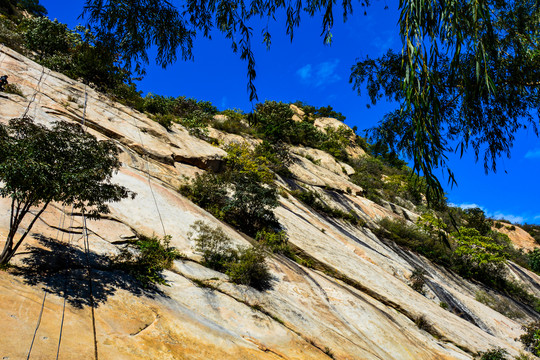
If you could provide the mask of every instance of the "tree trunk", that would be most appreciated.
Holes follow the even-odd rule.
[[[50,202],[48,199],[45,203],[42,209],[36,214],[27,228],[21,237],[13,247],[14,238],[18,228],[24,217],[28,211],[21,212],[18,219],[15,219],[14,223],[17,227],[13,226],[10,229],[4,248],[0,257],[0,267],[7,265],[16,252],[23,241],[26,237],[37,220],[39,218]]]

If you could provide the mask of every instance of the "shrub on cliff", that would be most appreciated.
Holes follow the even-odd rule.
[[[271,277],[265,260],[267,255],[262,247],[246,247],[234,248],[232,241],[219,227],[213,228],[202,221],[197,221],[191,226],[192,230],[189,234],[189,238],[195,241],[196,245],[196,250],[202,254],[203,260],[202,264],[215,270],[226,273],[231,281],[238,284],[248,285],[259,290],[269,289]]]
[[[123,248],[119,256],[114,259],[117,267],[128,272],[143,284],[143,286],[147,287],[153,284],[165,284],[165,280],[162,276],[162,271],[171,268],[174,260],[181,256],[179,252],[174,248],[170,246],[170,236],[166,236],[162,239],[155,236],[149,237],[140,235],[139,239],[129,246]]]

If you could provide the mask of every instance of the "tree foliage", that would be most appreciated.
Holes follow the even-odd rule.
[[[436,168],[447,168],[450,182],[455,182],[454,175],[447,167],[447,154],[454,151],[461,155],[471,146],[478,160],[482,155],[485,171],[496,170],[496,160],[503,155],[509,156],[516,132],[530,125],[537,134],[535,114],[540,104],[539,90],[540,82],[539,64],[540,60],[538,23],[540,16],[540,9],[537,2],[532,0],[502,1],[481,0],[477,1],[458,0],[444,1],[402,0],[400,4],[401,15],[399,22],[403,46],[401,54],[391,51],[377,59],[366,58],[353,66],[350,80],[359,92],[365,84],[373,105],[383,97],[399,102],[399,108],[386,116],[372,133],[373,137],[387,143],[397,152],[402,152],[414,160],[415,170],[424,174],[435,196],[442,196],[441,185],[434,174]]]
[[[119,150],[112,141],[99,141],[92,135],[85,132],[80,125],[63,122],[55,122],[51,129],[35,123],[29,118],[11,119],[8,126],[0,125],[0,179],[1,183],[0,196],[11,198],[10,228],[3,251],[0,257],[0,264],[6,264],[15,253],[31,229],[35,222],[51,202],[57,202],[64,205],[70,205],[85,212],[88,216],[93,217],[109,211],[107,203],[120,200],[134,194],[124,187],[110,183],[112,176],[120,167],[118,156]],[[37,213],[26,227],[20,238],[16,239],[16,234],[24,218],[34,206],[39,206]]]

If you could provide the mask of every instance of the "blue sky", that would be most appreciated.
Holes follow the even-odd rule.
[[[375,126],[385,113],[393,109],[396,105],[382,102],[368,109],[369,98],[364,95],[358,96],[349,83],[350,67],[358,60],[368,55],[373,58],[383,54],[389,47],[400,51],[401,45],[397,25],[398,14],[393,1],[385,11],[386,2],[375,0],[365,16],[360,8],[343,24],[338,11],[335,15],[332,46],[325,46],[321,37],[321,25],[319,19],[303,18],[292,43],[279,22],[271,24],[272,42],[271,50],[267,51],[260,36],[255,38],[252,44],[255,52],[257,77],[256,82],[259,101],[270,100],[289,102],[300,100],[315,106],[330,105],[347,117],[345,123],[361,130]],[[458,186],[446,189],[450,202],[456,205],[481,207],[488,215],[518,222],[540,223],[540,141],[531,130],[524,130],[517,134],[511,159],[503,158],[498,162],[498,172],[485,175],[482,163],[475,163],[472,152],[462,157],[450,155],[450,166],[456,174]],[[220,109],[238,108],[249,112],[252,107],[247,94],[246,64],[239,59],[239,55],[232,53],[229,41],[220,33],[214,32],[211,39],[196,38],[194,50],[194,61],[184,62],[180,61],[164,70],[151,64],[147,68],[147,75],[138,85],[140,90],[170,96],[182,95],[210,101]],[[85,21],[77,18],[83,9],[84,0],[59,1],[55,0],[40,0],[47,9],[51,19],[57,18],[72,27]],[[261,30],[254,23],[255,35]]]

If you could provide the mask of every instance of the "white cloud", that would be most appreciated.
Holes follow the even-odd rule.
[[[341,80],[341,77],[336,73],[336,69],[339,63],[339,59],[333,59],[335,60],[320,63],[315,65],[307,64],[297,70],[296,73],[304,83],[317,87],[320,87]]]
[[[466,209],[479,208],[483,210],[483,211],[487,211],[483,207],[477,204],[473,203],[465,203],[461,204],[451,204],[451,206],[454,206],[459,207],[462,209]]]
[[[525,158],[528,159],[540,159],[540,149],[532,149],[534,150],[530,150],[525,154]]]
[[[485,213],[486,217],[495,219],[500,220],[504,219],[512,222],[513,223],[525,223],[530,217],[521,216],[521,215],[506,214],[500,211],[491,212],[490,210],[482,206],[475,203],[464,203],[462,204],[448,204],[451,206],[459,207],[462,209],[467,210],[465,209],[480,208]],[[534,218],[535,219],[540,218],[540,215]]]
[[[525,222],[525,218],[522,216],[518,216],[510,214],[505,214],[498,212],[495,213],[495,214],[488,216],[498,220],[507,220],[513,223],[519,223],[521,224]]]
[[[303,80],[307,80],[311,79],[312,75],[312,66],[311,64],[307,64],[296,71],[297,75]]]

